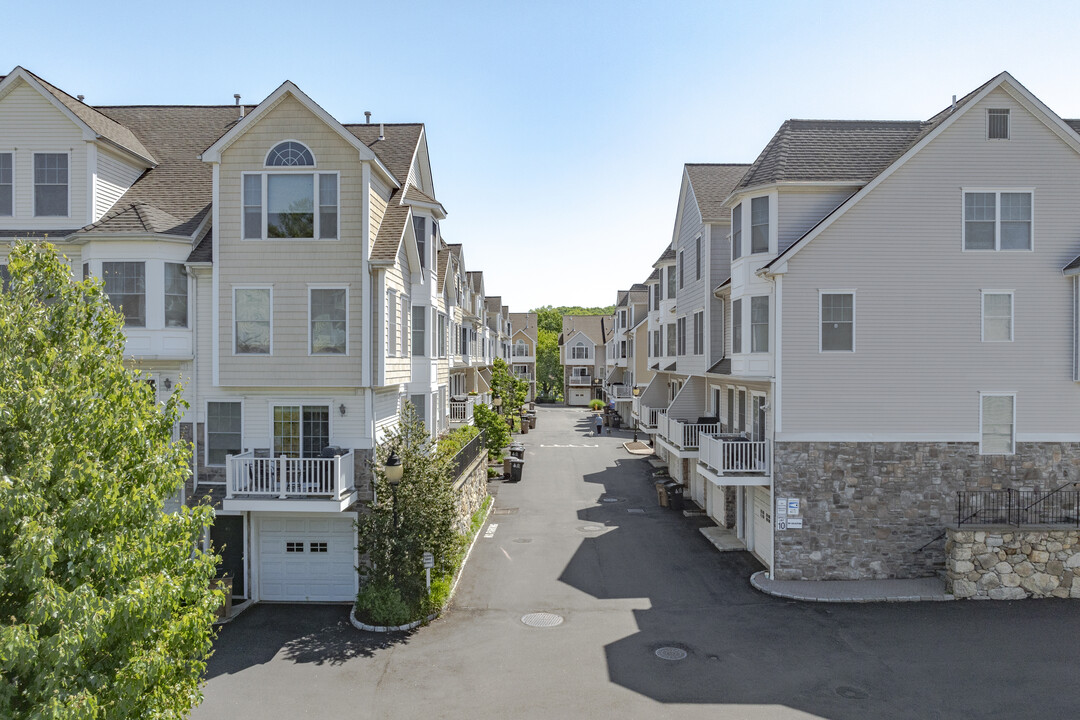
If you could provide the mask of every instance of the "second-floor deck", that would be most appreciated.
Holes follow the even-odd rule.
[[[314,511],[341,510],[355,499],[355,459],[352,451],[326,458],[289,457],[285,455],[274,457],[256,457],[251,450],[226,457],[226,482],[225,509],[273,509],[281,501],[327,501],[322,503],[312,502],[310,509]],[[282,505],[281,510],[296,510],[295,506],[286,507]]]

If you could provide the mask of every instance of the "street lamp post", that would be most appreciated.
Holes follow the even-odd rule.
[[[394,530],[398,530],[398,517],[396,493],[396,489],[403,477],[403,465],[400,458],[392,448],[385,462],[383,468],[385,478],[390,485],[392,493],[393,515]]]

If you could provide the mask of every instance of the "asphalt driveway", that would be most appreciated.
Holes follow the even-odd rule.
[[[747,553],[718,553],[697,531],[703,521],[658,508],[646,463],[621,449],[628,433],[592,437],[587,414],[578,409],[540,408],[537,429],[521,439],[527,446],[524,480],[518,484],[491,483],[496,508],[472,554],[450,611],[431,625],[408,634],[377,635],[354,630],[343,606],[261,605],[222,628],[208,671],[204,702],[194,718],[489,718],[638,717],[737,718],[794,717],[859,718],[1071,717],[1080,703],[1075,646],[1080,627],[1080,604],[1064,600],[857,605],[816,605],[781,600],[756,593],[747,580],[761,566]],[[521,618],[534,612],[555,615],[563,621],[554,627],[530,627]]]

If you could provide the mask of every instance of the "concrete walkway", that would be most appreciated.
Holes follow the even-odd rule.
[[[763,570],[751,576],[750,581],[755,588],[770,595],[790,599],[815,602],[846,603],[940,601],[955,599],[952,595],[946,593],[944,580],[937,578],[837,581],[784,581],[771,579]]]

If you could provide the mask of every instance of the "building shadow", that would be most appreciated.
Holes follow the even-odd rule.
[[[205,678],[211,679],[220,675],[236,673],[257,665],[265,664],[280,654],[293,663],[336,666],[357,658],[373,657],[380,651],[409,641],[412,633],[371,633],[358,630],[349,622],[350,605],[314,605],[258,604],[227,624],[222,626],[214,645],[214,653],[208,663]]]

